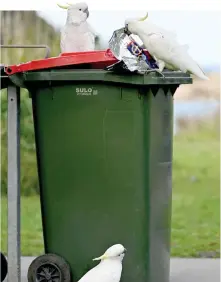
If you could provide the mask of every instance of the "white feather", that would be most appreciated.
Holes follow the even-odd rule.
[[[105,260],[103,261],[102,261],[95,267],[86,273],[78,282],[118,282],[120,281],[122,268],[122,264],[120,261],[112,260]]]
[[[60,47],[62,53],[74,52],[78,52],[91,51],[95,50],[95,33],[92,28],[87,21],[87,15],[85,12],[88,8],[86,3],[78,3],[68,8],[67,14],[67,18],[66,23],[61,32],[61,36]]]
[[[81,23],[81,25],[77,26],[70,26],[66,25],[62,31],[61,34],[61,43],[60,45],[62,53],[73,52],[93,51],[95,48],[95,37],[93,33],[90,30],[89,26],[87,22],[83,22],[85,23]]]

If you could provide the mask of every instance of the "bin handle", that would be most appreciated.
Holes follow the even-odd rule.
[[[35,48],[46,49],[45,60],[47,57],[48,59],[51,51],[49,47],[50,46],[44,45],[0,45],[0,49],[3,48],[26,48],[24,49],[29,48],[33,48],[33,49]]]

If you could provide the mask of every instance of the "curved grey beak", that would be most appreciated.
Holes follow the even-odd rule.
[[[85,11],[84,9],[84,13],[88,14],[87,15],[87,19],[89,16],[89,12],[88,7]]]

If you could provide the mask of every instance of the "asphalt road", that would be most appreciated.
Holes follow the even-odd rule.
[[[171,277],[170,282],[220,282],[220,259],[183,259],[171,258]],[[22,277],[21,282],[27,282],[26,276],[28,268],[31,262],[35,258],[31,257],[22,257],[21,264],[21,273]]]

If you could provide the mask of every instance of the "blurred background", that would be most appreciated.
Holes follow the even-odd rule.
[[[219,143],[220,129],[220,36],[217,35],[220,18],[219,12],[157,11],[149,12],[150,19],[163,27],[177,32],[180,43],[189,45],[189,53],[199,64],[209,77],[210,81],[204,81],[194,78],[193,84],[179,87],[174,97],[174,142],[173,185],[173,202],[171,250],[171,255],[181,257],[220,257],[220,243],[219,212],[220,197],[219,190],[220,184],[219,153],[220,147]],[[39,194],[34,137],[31,101],[26,91],[22,89],[21,102],[21,182],[22,204],[22,255],[38,255],[43,253],[43,248],[41,218],[38,192]],[[58,8],[53,10],[43,11],[1,11],[1,23],[0,44],[47,44],[51,49],[51,56],[58,56],[60,52],[60,30],[65,23],[66,17],[66,11]],[[125,18],[137,16],[143,16],[143,12],[92,11],[89,21],[97,33],[96,43],[97,49],[106,49],[110,38],[114,30],[123,27]],[[6,213],[7,167],[6,151],[7,147],[7,97],[5,91],[1,91],[1,177],[2,209],[2,234],[1,238],[2,250],[6,253],[7,248],[6,241],[7,230]],[[1,64],[16,64],[44,57],[44,51],[40,50],[8,49],[1,49]]]

